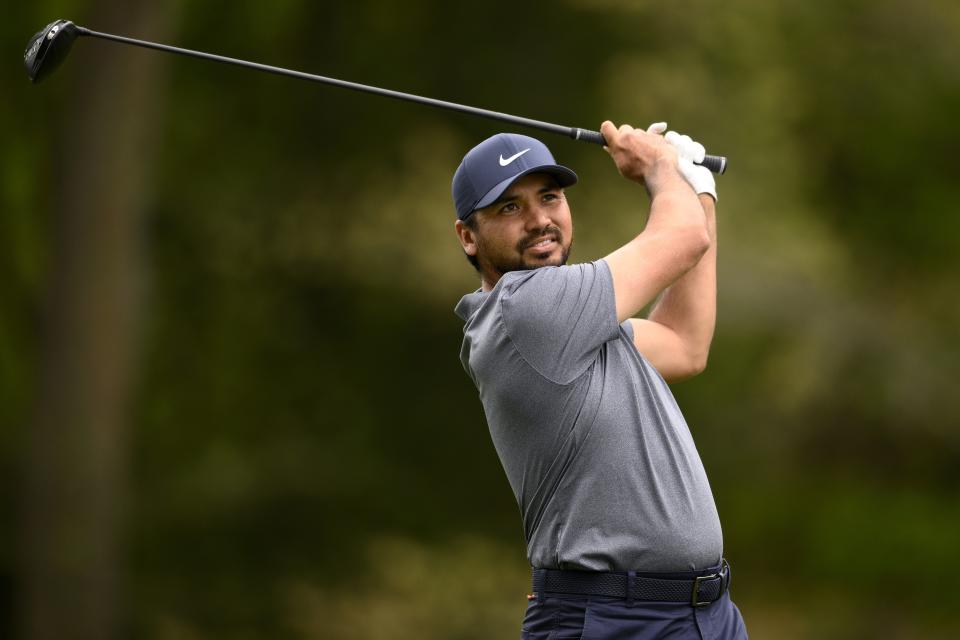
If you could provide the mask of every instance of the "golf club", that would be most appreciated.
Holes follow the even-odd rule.
[[[606,145],[606,141],[600,132],[573,127],[569,127],[454,103],[282,68],[186,49],[94,31],[79,26],[68,20],[56,20],[31,37],[24,55],[24,63],[31,82],[38,82],[51,73],[66,57],[74,40],[79,36],[87,36],[121,43],[250,68],[270,73],[297,78],[455,111],[567,136],[574,139]],[[727,161],[724,156],[706,155],[700,164],[715,173],[724,174]]]

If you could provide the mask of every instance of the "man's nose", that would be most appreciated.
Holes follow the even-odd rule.
[[[551,224],[551,220],[548,214],[548,210],[538,203],[529,207],[527,216],[525,217],[526,227],[529,230],[541,229]]]

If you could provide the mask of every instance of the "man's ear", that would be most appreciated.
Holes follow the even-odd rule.
[[[458,238],[465,253],[470,256],[475,256],[477,252],[476,236],[475,231],[467,226],[463,221],[458,219],[455,223],[455,228]]]

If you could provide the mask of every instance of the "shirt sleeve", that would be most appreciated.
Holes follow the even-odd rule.
[[[515,281],[503,291],[501,299],[503,320],[507,334],[522,357],[542,375],[559,384],[568,384],[581,375],[597,358],[603,345],[619,336],[612,279],[608,266],[601,260],[591,263],[538,269]]]

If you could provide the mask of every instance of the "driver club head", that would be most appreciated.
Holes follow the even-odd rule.
[[[61,63],[68,53],[73,42],[78,34],[78,27],[68,20],[58,20],[49,24],[31,38],[24,54],[24,65],[32,82],[37,83],[56,68]]]

